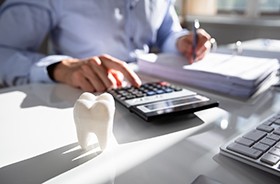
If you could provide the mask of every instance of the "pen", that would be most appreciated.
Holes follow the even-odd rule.
[[[193,61],[197,60],[196,59],[196,51],[198,39],[198,35],[197,30],[199,29],[200,25],[199,21],[197,20],[199,19],[195,19],[193,25],[193,38],[192,47]]]

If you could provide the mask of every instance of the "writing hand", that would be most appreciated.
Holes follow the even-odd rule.
[[[82,89],[83,91],[94,92],[103,92],[108,89],[115,88],[121,86],[124,78],[128,80],[132,85],[138,87],[141,85],[141,81],[134,71],[131,70],[125,62],[117,59],[108,55],[103,55],[101,56],[97,56],[85,59],[69,59],[63,60],[55,67],[54,72],[54,79],[59,82],[68,84],[68,85]]]
[[[193,34],[191,31],[190,34],[182,36],[183,37],[178,38],[177,43],[177,47],[179,52],[183,54],[182,55],[186,57],[190,64],[191,64],[196,61],[198,61],[202,59],[210,49],[211,45],[210,41],[211,37],[204,29],[198,29],[197,31],[198,35],[197,46],[195,51],[193,51],[192,46],[193,38]],[[196,54],[196,60],[194,61],[193,56],[193,52],[197,53]]]

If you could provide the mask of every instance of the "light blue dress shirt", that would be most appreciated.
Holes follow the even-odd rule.
[[[163,52],[177,52],[176,45],[177,38],[187,33],[187,30],[183,30],[180,25],[172,1],[168,0],[6,0],[0,10],[0,84],[6,86],[19,85],[34,82],[51,82],[46,67],[65,58],[84,58],[104,54],[108,54],[125,61],[133,61],[138,53],[149,52],[149,48],[156,46]],[[52,54],[47,56],[39,53],[38,51],[43,41],[48,34],[53,46],[53,50]]]

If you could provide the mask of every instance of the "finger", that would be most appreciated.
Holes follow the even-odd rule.
[[[110,87],[106,89],[114,89],[118,87],[119,86],[118,83],[117,79],[113,74],[109,72],[108,77],[108,79],[114,84]]]
[[[205,57],[206,53],[206,52],[202,53],[201,54],[197,56],[197,60],[195,61],[200,61],[201,60]]]
[[[84,77],[88,80],[95,89],[98,92],[102,92],[106,90],[107,89],[103,82],[92,68],[90,63],[87,63],[81,66],[83,73]]]
[[[107,90],[114,87],[115,80],[110,76],[109,71],[105,66],[103,66],[101,59],[98,57],[94,57],[90,59],[89,60],[89,64],[91,68],[91,69],[96,75],[100,80]]]
[[[193,53],[192,55],[193,51],[192,43],[193,39],[193,33],[190,33],[190,34],[180,37],[177,43],[177,46],[180,53],[181,51],[181,53],[187,60],[189,64],[192,64],[194,62]]]
[[[72,79],[74,87],[77,87],[83,90],[84,91],[91,92],[95,92],[95,89],[93,85],[91,85],[91,83],[87,80],[83,74],[83,72],[82,71],[78,71],[74,73],[73,74],[73,79]]]
[[[205,57],[205,54],[209,51],[210,51],[211,44],[210,41],[206,41],[208,42],[205,42],[203,46],[198,49],[196,53],[197,55],[197,59],[199,60],[203,58],[204,57],[199,57],[200,55],[204,55]]]
[[[123,84],[124,76],[121,72],[114,70],[110,70],[110,72],[116,81],[116,85],[117,87],[121,87]]]
[[[85,78],[82,79],[84,80],[80,80],[80,84],[79,88],[86,92],[96,92],[96,90],[92,84]]]
[[[194,63],[194,59],[192,55],[191,54],[188,54],[184,56],[187,58],[189,64],[190,64]]]
[[[120,71],[129,82],[134,86],[139,87],[141,85],[141,81],[140,79],[133,70],[130,69],[126,63],[122,61],[107,55],[104,55],[99,57],[104,65],[107,69],[112,69]]]
[[[198,35],[200,40],[202,40],[202,42],[205,42],[211,39],[211,36],[203,29],[198,29]]]
[[[192,47],[193,33],[191,33],[188,35],[183,36],[178,39],[178,44],[177,46],[179,51],[182,53],[192,52]]]

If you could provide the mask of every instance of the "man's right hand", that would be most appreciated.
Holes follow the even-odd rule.
[[[118,87],[122,85],[124,78],[134,86],[138,87],[142,84],[140,79],[133,70],[131,70],[125,62],[108,55],[103,55],[101,56],[95,56],[90,58],[84,59],[66,59],[61,61],[54,69],[53,73],[53,77],[55,81],[68,84],[68,85],[82,89],[83,91],[94,92],[103,92],[109,89]]]

